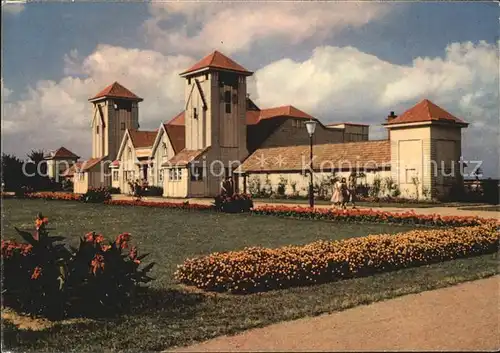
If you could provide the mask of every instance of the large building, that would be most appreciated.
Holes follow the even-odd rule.
[[[164,197],[206,197],[218,194],[221,177],[234,174],[239,191],[248,191],[258,185],[274,188],[284,184],[286,193],[304,193],[308,184],[309,150],[309,137],[304,124],[311,119],[318,123],[313,137],[314,149],[313,166],[315,182],[319,184],[335,175],[349,175],[355,170],[364,183],[373,184],[375,180],[389,180],[398,187],[403,197],[446,197],[453,183],[460,183],[461,131],[467,124],[431,102],[425,99],[399,116],[391,112],[384,124],[389,133],[386,140],[369,141],[369,126],[344,122],[326,125],[311,115],[293,106],[259,108],[247,94],[247,77],[253,73],[216,50],[179,75],[185,82],[185,109],[173,118],[161,123],[157,131],[139,131],[139,103],[142,99],[116,82],[107,87],[89,100],[93,105],[92,128],[92,159],[81,164],[74,175],[75,192],[85,192],[89,187],[110,186],[119,187],[124,194],[130,192],[129,181],[144,180],[151,185],[162,187]]]

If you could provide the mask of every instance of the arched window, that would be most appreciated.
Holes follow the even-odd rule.
[[[167,144],[164,142],[162,143],[163,157],[167,157],[168,153],[168,151]]]

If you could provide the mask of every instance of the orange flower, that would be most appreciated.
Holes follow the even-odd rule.
[[[140,264],[140,260],[138,259],[137,258],[137,250],[136,246],[133,246],[130,251],[129,254],[129,256],[134,263],[139,264]]]
[[[85,235],[85,241],[88,242],[94,242],[95,233],[94,232],[90,232]]]
[[[31,278],[33,281],[33,279],[35,280],[39,278],[42,274],[42,268],[38,266],[36,266],[32,274]]]
[[[129,233],[123,233],[117,236],[116,242],[117,246],[121,249],[128,248],[128,243],[127,243],[130,239],[131,237]]]
[[[98,243],[102,243],[104,241],[104,237],[103,236],[99,234],[100,235],[97,235],[94,239],[95,242]]]
[[[111,246],[109,245],[102,245],[102,249],[105,253],[106,252],[111,249]]]
[[[103,271],[105,266],[104,259],[104,258],[102,255],[96,254],[94,258],[91,263],[91,270],[94,275],[96,274],[96,273],[99,269]]]
[[[46,217],[42,218],[38,218],[38,216],[35,220],[35,225],[37,230],[40,229],[41,226],[44,225],[48,224],[48,218]]]

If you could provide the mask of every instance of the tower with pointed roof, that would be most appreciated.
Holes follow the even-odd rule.
[[[202,150],[210,147],[212,158],[220,160],[224,162],[228,160],[243,160],[248,154],[246,146],[246,99],[247,91],[246,78],[254,74],[218,51],[214,51],[187,70],[180,74],[185,80],[185,150]]]
[[[467,123],[451,114],[427,99],[424,99],[398,117],[392,112],[387,118],[386,127],[389,131],[389,138],[391,146],[391,176],[395,183],[399,186],[404,197],[434,198],[447,199],[454,186],[463,184],[463,177],[461,173],[461,150],[462,144],[461,129],[468,127]]]
[[[89,100],[93,105],[93,109],[91,126],[92,136],[92,158],[107,157],[113,161],[116,157],[123,137],[127,129],[137,130],[139,127],[139,116],[138,103],[144,100],[117,82],[115,82],[105,88]]]

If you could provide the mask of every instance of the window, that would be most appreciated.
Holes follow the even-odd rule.
[[[117,171],[113,171],[113,181],[118,181],[119,179],[119,172]]]
[[[414,182],[414,178],[418,178],[417,177],[416,169],[406,169],[406,183],[412,184]]]
[[[201,167],[195,167],[191,169],[191,181],[199,181],[203,180],[203,168]]]
[[[99,126],[96,126],[96,134],[99,135]]]
[[[167,146],[165,142],[163,142],[162,145],[163,153],[163,157],[167,157],[168,153],[168,151]]]
[[[122,131],[125,130],[125,122],[121,122],[121,129]]]
[[[207,72],[205,75],[205,80],[208,80],[209,76]]]
[[[188,85],[191,85],[191,78],[188,78]]]
[[[162,182],[163,182],[163,178],[164,170],[160,170],[159,173],[159,181]]]
[[[194,119],[198,119],[197,109],[195,108],[193,108],[193,117]]]
[[[84,181],[85,177],[84,173],[79,173],[79,179],[80,181]]]
[[[169,180],[173,181],[177,181],[182,180],[182,169],[178,168],[172,168],[174,169],[169,169]]]
[[[292,126],[298,128],[303,128],[305,127],[305,123],[304,120],[300,119],[294,119],[292,122]]]

